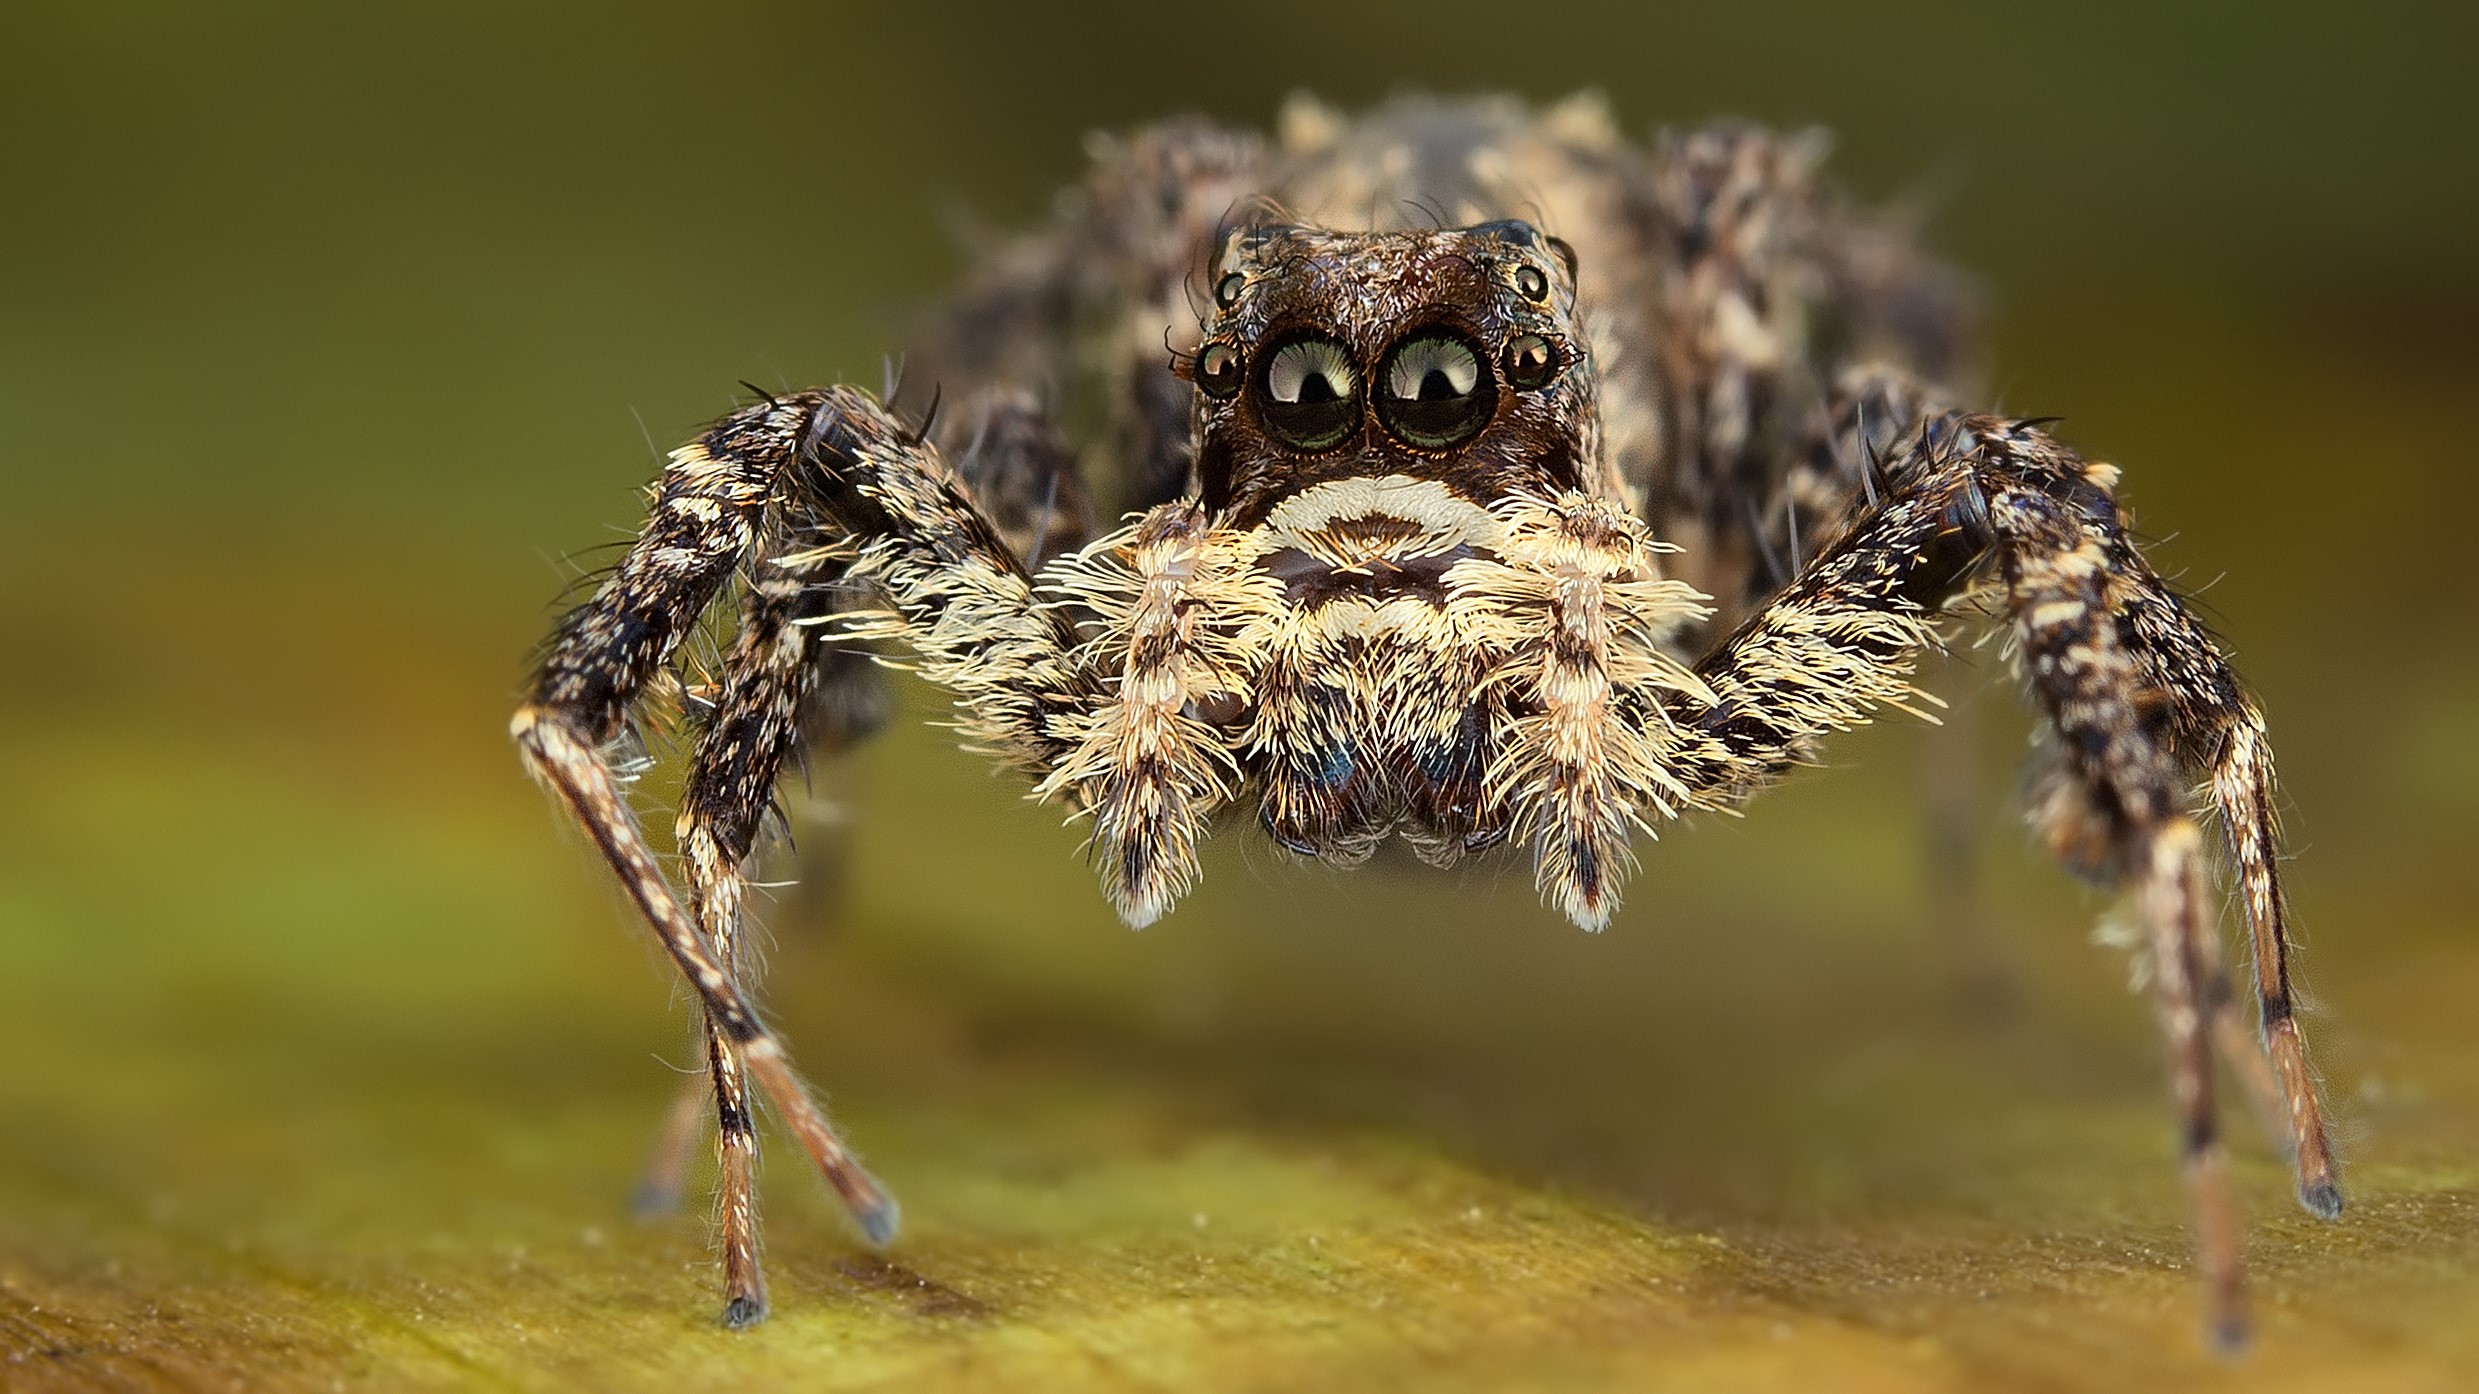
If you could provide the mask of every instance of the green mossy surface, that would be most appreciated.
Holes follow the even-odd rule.
[[[1548,40],[1472,45],[1506,10],[1439,3],[1409,22],[1348,6],[1245,25],[1200,12],[1181,64],[1139,49],[1169,19],[1150,6],[1063,33],[1022,8],[951,31],[918,7],[566,14],[501,7],[20,7],[0,29],[0,454],[0,1389],[719,1389],[2452,1390],[2479,1387],[2479,936],[2467,876],[2479,805],[2479,588],[2469,561],[2473,189],[2434,161],[2468,145],[2465,57],[2479,38],[2143,6],[2065,26],[2042,14],[1808,6],[1797,24],[1728,8],[1557,19]],[[1543,913],[1521,874],[1302,870],[1243,835],[1214,844],[1203,890],[1142,935],[1108,917],[1066,830],[931,730],[932,695],[908,686],[899,730],[798,798],[806,890],[773,893],[768,999],[800,1062],[907,1210],[900,1242],[874,1254],[776,1138],[764,1173],[772,1321],[725,1334],[703,1210],[640,1225],[626,1198],[691,1049],[681,994],[585,847],[519,774],[502,731],[563,553],[623,534],[651,455],[751,381],[873,380],[900,307],[950,274],[933,211],[949,192],[1016,222],[1075,168],[1077,133],[1191,107],[1258,121],[1293,84],[1359,103],[1401,84],[1608,89],[1630,128],[1722,110],[1839,127],[1843,169],[1872,192],[1952,169],[1936,240],[1989,278],[2004,399],[2119,461],[2166,565],[2200,588],[2267,701],[2289,786],[2309,1023],[2339,1121],[2352,1209],[2336,1226],[2300,1214],[2267,1147],[2231,1114],[2262,1339],[2241,1364],[2204,1353],[2157,1036],[2120,954],[2089,942],[2106,904],[2038,863],[2001,803],[2025,728],[1988,652],[1933,676],[1967,719],[1942,745],[1908,722],[1862,734],[1742,820],[1705,820],[1648,847],[1625,913],[1597,938]],[[1975,915],[1951,929],[1922,865],[1920,770],[1938,760],[1982,771],[1988,821]],[[1930,81],[2002,52],[2049,84]]]

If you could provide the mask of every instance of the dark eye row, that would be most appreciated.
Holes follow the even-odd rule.
[[[1500,383],[1475,344],[1457,332],[1432,330],[1409,335],[1386,353],[1375,375],[1372,395],[1345,346],[1330,337],[1310,333],[1279,340],[1262,356],[1255,378],[1255,404],[1268,430],[1294,448],[1311,451],[1332,448],[1349,436],[1360,417],[1364,396],[1373,395],[1379,423],[1403,442],[1422,449],[1446,449],[1473,437],[1493,415]],[[1554,378],[1562,365],[1558,348],[1542,336],[1524,333],[1507,342],[1498,364],[1506,385],[1522,391],[1541,387]],[[1213,343],[1201,350],[1195,375],[1202,391],[1220,400],[1236,396],[1249,381],[1242,353],[1228,344]]]

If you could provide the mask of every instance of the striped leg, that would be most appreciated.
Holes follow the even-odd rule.
[[[2122,531],[2106,492],[2065,503],[2040,488],[2008,483],[1987,499],[2023,660],[2067,758],[2057,768],[2072,790],[2042,803],[2052,844],[2070,862],[2133,886],[2147,933],[2150,967],[2167,1045],[2172,1091],[2180,1121],[2181,1155],[2193,1196],[2211,1334],[2218,1345],[2233,1350],[2247,1339],[2240,1235],[2228,1183],[2214,1095],[2211,1022],[2218,986],[2217,917],[2211,902],[2200,834],[2183,806],[2186,782],[2157,697],[2115,618],[2127,591],[2160,588],[2149,572],[2113,568],[2104,539]]]
[[[873,733],[886,717],[882,675],[873,655],[861,645],[809,642],[810,630],[859,598],[840,583],[842,566],[810,556],[771,563],[755,581],[706,736],[698,746],[679,834],[701,923],[728,958],[738,938],[742,881],[737,869],[750,854],[778,770],[795,749],[814,755],[839,753]],[[1090,510],[1072,474],[1073,462],[1047,413],[1030,393],[998,389],[951,415],[967,427],[957,475],[1010,551],[1037,556],[1070,550],[1087,538]],[[758,1302],[750,1184],[755,1146],[735,1062],[708,1035],[710,1078],[690,1080],[661,1131],[636,1197],[638,1213],[658,1217],[677,1208],[700,1132],[697,1116],[711,1101],[722,1126],[720,1198],[727,1280],[734,1294]],[[797,735],[783,724],[783,711],[798,713]]]
[[[819,519],[819,550],[786,558],[786,564],[803,565],[813,557],[843,561],[851,583],[875,588],[884,607],[836,621],[846,636],[902,645],[921,676],[947,689],[958,707],[958,728],[972,745],[1039,780],[1075,752],[1082,727],[1113,699],[1100,674],[1087,668],[1083,640],[1069,614],[1036,600],[1030,575],[963,481],[947,468],[938,451],[865,392],[835,387],[823,393],[801,449],[804,514]]]
[[[882,675],[868,650],[852,645],[814,643],[797,749],[812,755],[837,753],[861,742],[883,725],[888,701]],[[720,1108],[711,1066],[711,1041],[705,1044],[710,1069],[687,1078],[659,1130],[631,1205],[640,1218],[654,1221],[678,1210],[709,1112]],[[735,974],[746,982],[753,971],[749,959],[725,942],[740,931],[737,912],[725,915],[700,907],[700,921],[721,952],[733,960]],[[798,870],[798,881],[805,891],[824,873],[805,862]],[[743,625],[763,625],[765,605],[745,605]],[[714,898],[738,905],[738,885]],[[685,849],[692,835],[684,826],[678,836]],[[720,711],[727,700],[719,690],[714,710]],[[693,901],[707,893],[693,885]]]
[[[763,824],[783,762],[805,739],[828,748],[866,733],[870,704],[854,695],[870,675],[858,666],[851,640],[863,636],[907,643],[926,676],[952,688],[964,709],[966,731],[1025,769],[1039,769],[1063,751],[1078,714],[1098,699],[1101,687],[1070,660],[1079,638],[1063,618],[1037,605],[1020,561],[933,448],[864,393],[838,388],[806,395],[777,504],[786,542],[756,568],[719,692],[694,751],[677,831],[697,924],[718,961],[732,963],[742,940],[743,868]],[[892,1237],[895,1208],[849,1158],[816,1108],[786,1105],[785,1089],[798,1090],[772,1040],[747,1040],[709,998],[707,1038],[717,1117],[727,1325],[743,1326],[765,1315],[753,1189],[756,1152],[743,1069],[777,1105],[877,1242]],[[884,608],[840,615],[865,590]],[[1031,535],[1046,536],[1054,525],[1035,514]],[[655,1178],[686,1170],[659,1158]]]
[[[510,727],[530,770],[561,797],[591,837],[696,993],[726,1062],[735,1052],[874,1242],[891,1239],[898,1215],[893,1202],[859,1166],[792,1071],[777,1039],[763,1026],[730,970],[730,954],[710,937],[670,888],[618,788],[602,747],[622,734],[630,709],[732,574],[758,552],[767,519],[788,484],[823,398],[811,392],[736,412],[671,457],[641,537],[594,597],[562,624],[529,700]],[[716,1070],[724,1104],[742,1088]]]
[[[720,693],[695,746],[677,829],[681,860],[697,919],[736,978],[744,974],[744,867],[770,810],[780,768],[802,735],[802,717],[818,667],[811,645],[815,631],[801,622],[832,613],[835,575],[826,563],[799,565],[762,564],[750,583],[737,636],[726,660]],[[754,1185],[758,1146],[741,1055],[711,1014],[704,1027],[717,1124],[719,1171],[717,1190],[727,1297],[724,1322],[735,1329],[762,1319],[767,1304],[759,1259]]]
[[[2270,771],[2257,714],[2219,651],[2137,552],[2113,495],[2115,469],[2083,461],[2028,423],[1950,417],[1931,422],[1887,464],[1887,489],[1779,596],[1698,666],[1717,701],[1672,713],[1695,731],[1682,768],[1703,806],[1733,805],[1782,769],[1807,758],[1821,734],[1862,721],[1874,705],[1902,702],[1917,650],[1935,641],[1928,618],[1977,576],[1993,551],[2029,684],[2046,718],[2056,759],[2033,813],[2055,852],[2072,867],[2134,890],[2145,920],[2166,1034],[2216,1338],[2231,1344],[2244,1338],[2241,1263],[2213,1104],[2210,1049],[2229,1013],[2199,834],[2184,805],[2191,771],[2209,770],[2258,942],[2257,974],[2303,1202],[2320,1216],[2340,1210],[2329,1148],[2288,1003],[2277,872],[2272,852]],[[2246,1051],[2240,1078],[2261,1081],[2262,1055]]]
[[[891,1240],[898,1220],[895,1204],[857,1164],[793,1072],[778,1040],[765,1028],[709,940],[669,886],[619,792],[600,749],[582,740],[560,716],[528,706],[512,721],[512,730],[534,773],[560,795],[597,845],[724,1037],[739,1050],[748,1069],[874,1243]]]
[[[2152,687],[2169,694],[2181,752],[2189,763],[2208,771],[2211,800],[2219,816],[2250,932],[2259,1046],[2246,1050],[2235,999],[2225,999],[2220,1036],[2240,1078],[2260,1096],[2265,1095],[2262,1059],[2268,1054],[2279,1097],[2266,1100],[2279,1138],[2294,1161],[2298,1198],[2305,1209],[2323,1219],[2337,1218],[2344,1206],[2315,1079],[2296,1018],[2286,900],[2279,881],[2279,836],[2275,772],[2263,714],[2204,636],[2156,590],[2127,597],[2124,622]]]

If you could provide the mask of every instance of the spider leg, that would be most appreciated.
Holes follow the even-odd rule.
[[[1073,473],[1074,457],[1036,394],[1011,387],[977,389],[963,408],[946,414],[949,438],[962,437],[955,474],[1013,553],[1034,558],[1071,549],[1091,534],[1090,507]],[[850,589],[815,590],[800,616],[789,616],[780,600],[766,598],[763,576],[750,597],[721,700],[730,705],[736,683],[760,684],[739,697],[749,702],[759,690],[776,693],[769,701],[797,700],[787,686],[792,655],[804,646],[811,654],[797,746],[812,756],[833,755],[865,739],[884,723],[888,702],[878,656],[860,644],[804,643],[790,626],[814,624],[855,602]],[[677,1208],[700,1134],[697,1115],[716,1094],[713,1079],[690,1078],[657,1138],[634,1202],[640,1215],[658,1216]],[[732,776],[738,800],[715,788],[690,799],[731,804],[735,822],[765,811],[762,791],[791,749],[759,748],[711,738],[701,744],[694,778]],[[736,1250],[728,1232],[742,1187],[729,1178],[748,1169],[734,1164],[728,1139],[722,1211],[727,1220],[726,1255]],[[737,929],[736,909],[722,919],[701,912],[701,921],[720,949]],[[739,904],[739,877],[714,881],[718,906]],[[798,877],[805,886],[819,879],[818,868],[805,856]],[[725,1100],[716,1105],[721,1116],[746,1115],[746,1106]],[[829,586],[813,565],[802,570],[809,587]],[[729,765],[734,752],[753,763],[734,774]],[[770,636],[771,649],[762,652],[750,646],[758,634]],[[844,597],[833,606],[813,603],[830,593]],[[740,837],[754,839],[754,823]]]
[[[823,391],[800,448],[803,507],[819,547],[784,559],[794,565],[816,558],[841,560],[851,586],[875,588],[878,604],[807,622],[832,625],[845,638],[898,642],[912,652],[906,665],[949,691],[959,710],[959,728],[972,746],[1040,779],[1076,749],[1080,721],[1107,698],[1101,676],[1090,668],[1085,637],[1065,611],[1035,593],[1032,577],[961,479],[948,469],[935,445],[908,431],[883,405],[857,389],[837,387]]]
[[[671,456],[644,531],[599,592],[563,624],[528,700],[510,724],[529,769],[561,797],[587,831],[699,997],[725,1062],[735,1054],[875,1243],[893,1237],[895,1204],[853,1158],[793,1072],[777,1038],[762,1024],[731,970],[731,953],[712,938],[672,891],[623,798],[602,746],[621,735],[630,708],[732,573],[758,550],[769,513],[792,484],[792,465],[826,398],[806,392],[737,412]],[[716,1070],[721,1102],[730,1104],[735,1090],[728,1066]],[[698,848],[683,847],[693,878],[703,879]]]
[[[2164,589],[2129,598],[2126,625],[2148,663],[2147,679],[2171,695],[2182,748],[2199,753],[2210,772],[2210,788],[2250,929],[2252,975],[2258,1006],[2255,1049],[2245,1048],[2237,1001],[2227,995],[2220,1037],[2242,1080],[2262,1098],[2260,1055],[2269,1055],[2280,1099],[2273,1112],[2285,1126],[2302,1206],[2322,1219],[2336,1218],[2344,1206],[2315,1079],[2295,1012],[2286,901],[2278,874],[2279,840],[2275,775],[2263,714],[2198,627],[2183,620]],[[2209,684],[2175,682],[2180,673],[2210,674]]]
[[[835,612],[834,566],[826,561],[778,562],[762,566],[749,583],[740,628],[726,660],[720,696],[695,745],[677,828],[677,842],[696,917],[737,979],[746,977],[743,868],[770,809],[780,768],[803,734],[802,714],[821,666],[812,650],[819,635],[802,622]],[[727,1294],[726,1326],[753,1324],[765,1314],[765,1289],[758,1259],[754,1182],[758,1148],[743,1061],[728,1035],[710,1015],[704,1032],[715,1107],[719,1162],[717,1190]]]
[[[812,426],[810,489],[853,579],[875,585],[888,608],[841,622],[849,636],[904,645],[921,675],[951,691],[967,741],[1035,779],[1035,797],[1060,799],[1093,817],[1092,852],[1109,899],[1131,925],[1150,923],[1193,884],[1207,819],[1240,782],[1227,740],[1190,707],[1240,708],[1259,655],[1230,618],[1278,609],[1279,583],[1252,565],[1241,535],[1217,528],[1193,500],[1159,504],[1132,527],[1045,568],[1041,593],[998,529],[929,443],[905,432],[881,406],[861,394],[836,389]]]
[[[2209,1019],[2217,953],[2202,946],[2217,935],[2199,833],[2191,819],[2179,814],[2163,824],[2150,840],[2149,865],[2137,870],[2155,993],[2168,1048],[2172,1089],[2182,1120],[2181,1150],[2191,1189],[2213,1338],[2223,1349],[2236,1350],[2247,1342],[2241,1234],[2217,1129]]]
[[[829,754],[866,737],[884,716],[880,674],[867,647],[826,642],[819,628],[856,603],[832,544],[826,551],[774,559],[751,581],[738,636],[726,662],[722,688],[695,750],[677,834],[692,904],[707,935],[745,981],[746,965],[738,956],[745,889],[741,870],[754,848],[782,765],[798,746]],[[1078,537],[1084,524],[1079,500],[1075,517],[1035,513],[1027,498],[1046,476],[1052,497],[1071,461],[1030,394],[997,391],[980,406],[968,464],[976,473],[959,479],[975,500],[994,495],[1000,510],[991,527],[1034,548]],[[739,1059],[709,1022],[705,1040],[711,1079],[691,1081],[684,1092],[699,1103],[714,1099],[720,1158],[718,1199],[728,1293],[727,1324],[744,1325],[764,1315],[764,1290],[756,1252],[754,1177],[757,1148]],[[638,1197],[641,1213],[675,1206],[699,1131],[667,1121]],[[830,524],[824,538],[842,535]]]
[[[1807,760],[1821,734],[1863,721],[1872,706],[1903,701],[1916,653],[1936,642],[1933,615],[1975,584],[1992,552],[2027,675],[2061,758],[2034,818],[2070,867],[2133,888],[2146,922],[2181,1120],[2182,1152],[2196,1199],[2214,1330],[2225,1342],[2243,1338],[2241,1263],[2213,1104],[2210,1049],[2227,1015],[2199,834],[2185,807],[2190,769],[2209,770],[2254,933],[2265,1040],[2285,1106],[2301,1201],[2317,1215],[2337,1215],[2341,1203],[2316,1094],[2289,1006],[2285,936],[2272,840],[2270,766],[2259,713],[2216,646],[2137,551],[2114,497],[2115,469],[2084,461],[2030,424],[1950,415],[1929,421],[1887,464],[1887,488],[1786,589],[1697,666],[1716,701],[1670,698],[1671,717],[1695,730],[1679,769],[1701,806],[1735,805],[1783,768]]]
[[[798,748],[812,755],[832,755],[865,740],[883,725],[889,704],[883,675],[870,652],[861,645],[810,644],[814,652]],[[709,1107],[746,1114],[746,1103],[719,1104],[711,1069],[711,1041],[705,1041],[701,1025],[701,1048],[709,1052],[709,1071],[689,1075],[661,1125],[632,1198],[632,1210],[643,1220],[669,1215],[679,1207],[697,1148],[705,1136],[703,1125]],[[808,852],[816,844],[803,840],[803,858],[794,878],[805,891],[821,879],[828,884],[819,894],[832,900],[834,878],[815,865]],[[723,951],[727,934],[737,933],[737,919],[726,926],[701,911],[701,922]],[[763,606],[744,606],[742,646],[748,643],[748,627],[763,623]],[[744,984],[753,972],[749,958],[727,953]],[[684,847],[689,834],[680,835]]]

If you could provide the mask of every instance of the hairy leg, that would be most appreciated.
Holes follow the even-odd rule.
[[[677,826],[677,840],[692,909],[734,977],[745,979],[745,863],[771,810],[780,768],[802,734],[802,719],[819,666],[810,629],[803,622],[834,612],[836,570],[822,560],[802,565],[761,563],[749,582],[740,626],[724,666],[720,694],[696,742]],[[711,1014],[704,1031],[715,1106],[719,1161],[718,1199],[727,1295],[725,1324],[742,1327],[764,1316],[766,1295],[758,1261],[754,1182],[758,1148],[742,1058]]]
[[[1107,693],[1099,677],[1081,668],[1082,637],[1066,614],[1035,600],[1029,575],[936,449],[864,391],[832,388],[784,396],[734,414],[672,456],[642,535],[597,594],[564,623],[511,730],[530,769],[568,803],[699,997],[705,1016],[722,1143],[728,1324],[743,1324],[763,1314],[749,1171],[756,1155],[746,1105],[750,1081],[766,1096],[874,1243],[892,1239],[896,1205],[851,1156],[752,1007],[736,976],[744,862],[768,808],[782,760],[796,744],[821,649],[880,639],[907,644],[920,671],[956,695],[966,736],[1020,768],[1040,775],[1069,753]],[[698,744],[681,816],[680,847],[695,913],[671,889],[625,802],[603,747],[624,733],[630,710],[737,568],[747,568],[746,611]]]
[[[2320,1216],[2339,1212],[2330,1151],[2293,1017],[2269,1004],[2289,1002],[2280,895],[2267,818],[2272,796],[2260,715],[2214,644],[2137,552],[2114,498],[2115,469],[2084,461],[2030,424],[1985,417],[1933,419],[1886,462],[1886,490],[1770,603],[1697,666],[1715,700],[1671,703],[1672,716],[1694,730],[1680,762],[1701,806],[1734,805],[1785,767],[1806,760],[1822,733],[1858,723],[1874,705],[1903,702],[1916,653],[1937,641],[1930,622],[1994,554],[2027,680],[2056,738],[2057,773],[2035,812],[2055,852],[2073,868],[2134,890],[2147,923],[2171,1049],[2184,1155],[2195,1187],[2217,1334],[2233,1340],[2243,1328],[2236,1232],[2230,1221],[2207,1056],[2221,993],[2200,839],[2184,804],[2191,770],[2209,771],[2217,810],[2231,826],[2237,873],[2256,942],[2267,1041],[2283,1095],[2302,1203]]]
[[[801,394],[738,411],[672,456],[639,539],[595,596],[566,621],[553,642],[530,699],[510,725],[530,770],[561,797],[587,831],[700,999],[716,1041],[717,1081],[724,1102],[740,1093],[745,1133],[745,1088],[738,1083],[739,1068],[753,1076],[874,1241],[890,1239],[896,1223],[895,1205],[857,1163],[793,1073],[777,1039],[764,1027],[731,970],[733,947],[719,944],[673,893],[622,795],[602,748],[623,733],[632,707],[736,570],[763,552],[771,515],[792,485],[793,466],[822,401],[820,394]],[[684,847],[695,879],[702,854]],[[726,719],[709,727],[707,736],[734,723]]]
[[[795,754],[831,755],[869,735],[883,719],[882,681],[872,654],[863,645],[822,637],[822,626],[864,602],[838,560],[816,552],[762,563],[748,584],[740,626],[694,752],[677,835],[692,905],[709,937],[745,983],[751,969],[742,952],[747,862],[756,849],[783,765]],[[1029,399],[1010,395],[984,405],[961,480],[979,500],[997,494],[991,524],[1033,547],[1079,541],[1085,522],[1079,497],[1070,513],[1033,503],[1044,479],[1057,491],[1068,462],[1058,449],[1056,432]],[[710,1078],[687,1086],[693,1097],[714,1100],[719,1154],[718,1202],[727,1290],[727,1325],[742,1326],[763,1317],[766,1299],[757,1254],[754,1183],[757,1147],[740,1060],[710,1021],[704,1031]],[[639,1194],[641,1211],[675,1205],[698,1132],[668,1120]]]
[[[817,654],[801,734],[794,753],[807,760],[837,754],[863,741],[883,726],[889,701],[884,678],[871,653],[858,645],[813,644]],[[689,1075],[660,1127],[631,1206],[642,1219],[657,1219],[678,1209],[715,1092],[709,1071]],[[819,857],[814,831],[799,842],[800,861],[790,878],[802,898],[790,918],[804,923],[826,917],[839,883],[832,860]],[[746,984],[754,973],[753,960],[745,955],[735,963],[735,972]],[[711,711],[721,692],[703,694],[704,705]],[[801,821],[794,809],[782,810],[786,825]],[[715,925],[708,922],[707,933],[721,941]],[[704,1027],[700,1025],[700,1050],[705,1050]]]

